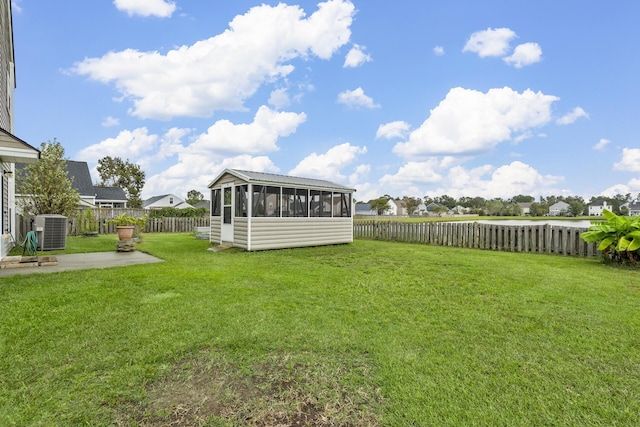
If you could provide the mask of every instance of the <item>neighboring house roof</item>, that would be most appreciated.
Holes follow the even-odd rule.
[[[377,215],[377,212],[373,209],[371,208],[371,204],[369,203],[357,203],[355,206],[355,215]]]
[[[123,189],[119,187],[94,186],[96,201],[110,201],[126,202],[127,198],[125,193]]]
[[[202,200],[193,206],[196,208],[203,208],[210,209],[211,205],[211,202],[208,200]]]
[[[589,204],[588,206],[594,206],[592,207],[601,206],[607,206],[607,202],[603,200],[598,200]]]
[[[210,187],[220,179],[224,174],[228,173],[250,183],[270,185],[290,185],[296,187],[304,187],[312,189],[327,189],[345,192],[355,192],[356,190],[348,187],[325,180],[290,176],[260,172],[249,171],[233,169],[226,169],[208,185]]]
[[[171,207],[179,209],[189,208],[193,208],[193,206],[187,203],[181,198],[172,194],[163,194],[165,195],[154,196],[147,199],[143,201],[143,208],[160,208]],[[163,201],[163,199],[173,199],[173,203],[158,203]]]
[[[143,201],[143,208],[145,208],[150,205],[168,196],[171,196],[168,194],[164,194],[166,195],[154,196],[149,198]]]
[[[445,206],[443,205],[438,203],[432,202],[426,206],[426,210],[429,211],[430,211],[436,208],[443,207]]]
[[[570,206],[568,203],[561,201],[554,204],[549,207],[550,210],[561,210],[569,208]]]
[[[634,202],[636,203],[631,203],[627,205],[627,210],[628,208],[629,212],[636,211],[640,211],[640,202]]]
[[[81,196],[96,197],[96,192],[91,177],[87,163],[83,162],[67,160],[66,163],[66,167],[68,175],[72,182],[72,186],[76,189]]]

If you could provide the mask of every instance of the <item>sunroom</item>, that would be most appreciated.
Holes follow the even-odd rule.
[[[211,193],[210,241],[215,244],[227,245],[244,249],[249,251],[347,243],[353,242],[353,189],[330,181],[232,169],[226,169],[209,186]]]

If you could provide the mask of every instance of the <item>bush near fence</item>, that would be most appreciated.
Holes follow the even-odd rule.
[[[479,249],[531,253],[541,253],[590,257],[599,255],[596,243],[586,243],[580,238],[580,234],[588,229],[574,227],[552,226],[547,224],[518,226],[461,222],[426,222],[416,223],[389,221],[362,220],[354,222],[354,238],[373,239],[413,243],[421,243],[435,245]]]

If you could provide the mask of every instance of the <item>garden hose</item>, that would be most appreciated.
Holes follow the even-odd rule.
[[[35,231],[29,231],[26,235],[25,239],[21,246],[23,247],[23,256],[26,252],[28,256],[33,256],[37,255],[37,237]]]

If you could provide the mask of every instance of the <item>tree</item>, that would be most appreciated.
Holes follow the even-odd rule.
[[[97,170],[101,179],[100,185],[121,187],[126,193],[128,200],[128,206],[132,208],[142,208],[142,202],[140,195],[145,182],[145,173],[138,165],[131,163],[128,159],[125,161],[118,157],[114,157],[106,156],[98,161]]]
[[[25,196],[20,203],[24,212],[34,215],[49,214],[60,214],[68,217],[72,215],[80,202],[79,192],[74,188],[66,170],[66,160],[64,156],[64,147],[54,138],[53,142],[41,143],[41,156],[39,162],[27,165],[19,182],[18,192]]]
[[[407,210],[408,215],[412,215],[418,207],[422,202],[421,198],[417,198],[406,196],[402,199],[404,203]]]
[[[204,200],[204,195],[200,192],[196,190],[190,190],[187,194],[186,202],[191,205],[194,206],[203,200]]]
[[[370,202],[371,209],[377,211],[378,215],[384,215],[384,213],[390,209],[389,201],[388,199],[384,197],[380,197],[380,198],[372,200]]]

